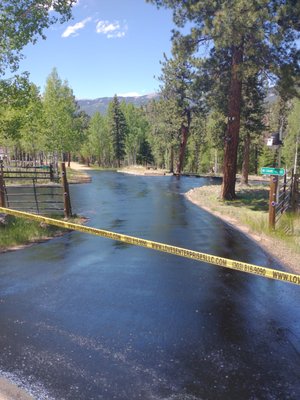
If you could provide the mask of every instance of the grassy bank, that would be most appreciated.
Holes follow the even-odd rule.
[[[0,252],[16,249],[27,245],[33,243],[44,241],[54,237],[62,235],[66,230],[57,227],[34,221],[27,220],[22,218],[18,218],[10,216],[5,219],[5,222],[0,223]],[[78,223],[83,221],[78,218],[72,218],[71,222]]]
[[[282,216],[276,226],[275,231],[270,231],[268,224],[268,200],[269,192],[268,187],[255,185],[251,186],[237,186],[237,200],[233,201],[220,201],[219,196],[221,189],[219,185],[196,188],[187,193],[187,197],[194,203],[230,223],[250,235],[256,240],[272,254],[291,269],[300,273],[300,265],[298,261],[300,254],[300,214],[294,215],[287,213]]]

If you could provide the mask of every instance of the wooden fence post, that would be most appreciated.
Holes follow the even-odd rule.
[[[276,197],[277,193],[278,177],[276,176],[271,176],[270,180],[270,184],[269,203],[269,229],[275,229],[276,208]]]
[[[50,181],[53,182],[54,181],[54,177],[53,164],[51,163],[49,167],[50,177]]]
[[[3,160],[0,160],[0,205],[1,207],[5,207],[5,194],[4,179],[3,164]]]
[[[282,205],[281,204],[281,209],[280,211],[282,215],[284,213],[286,204],[285,205],[286,199],[286,194],[287,178],[287,174],[285,171],[284,180],[283,187],[283,191],[282,195],[283,197],[281,201]],[[278,192],[278,203],[279,201],[279,193],[280,189]]]
[[[292,211],[295,212],[296,212],[299,206],[298,207],[299,195],[299,186],[298,182],[299,178],[299,175],[295,174],[293,175],[292,192],[292,197],[291,201]]]
[[[61,163],[62,175],[63,190],[64,196],[64,214],[65,218],[68,218],[72,216],[71,203],[69,189],[69,187],[67,179],[65,163],[63,162]]]

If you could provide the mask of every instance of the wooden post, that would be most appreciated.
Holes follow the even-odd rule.
[[[35,179],[31,180],[33,181],[33,184],[34,196],[36,204],[37,214],[40,214],[39,207],[39,205],[37,195],[35,183]]]
[[[275,229],[276,206],[276,198],[278,181],[278,177],[276,176],[271,176],[270,180],[270,184],[269,203],[269,229]]]
[[[292,197],[291,201],[292,211],[295,212],[297,211],[298,207],[299,189],[298,185],[299,175],[295,174],[293,175],[292,192]]]
[[[64,214],[65,218],[68,218],[72,216],[71,203],[70,198],[69,187],[67,179],[65,163],[63,161],[61,164],[62,174],[62,178],[64,197]]]
[[[287,175],[286,171],[284,176],[283,193],[283,197],[281,203],[282,201],[281,210],[281,214],[283,214],[284,213],[286,204],[285,205],[286,199],[286,193],[287,179]],[[279,200],[279,190],[278,192],[278,202]]]
[[[1,207],[5,207],[5,196],[4,179],[3,164],[3,160],[0,160],[0,205]]]
[[[296,185],[296,211],[299,211],[300,205],[300,184],[299,186],[300,182],[300,175],[298,174],[299,175],[295,175]]]
[[[49,167],[50,177],[50,181],[53,182],[54,181],[54,177],[53,164],[51,163]]]

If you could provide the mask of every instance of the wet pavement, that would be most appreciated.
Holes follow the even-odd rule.
[[[71,232],[62,237],[17,252],[0,254],[0,369],[3,375],[9,377],[31,391],[38,399],[61,399],[176,400],[286,399],[296,400],[300,398],[300,332],[299,287],[205,264],[76,232]],[[111,230],[273,268],[277,267],[271,257],[245,236],[187,201],[182,194],[193,187],[211,183],[203,178],[145,177],[127,176],[110,172],[92,172],[93,180],[91,184],[72,186],[73,211],[89,217],[88,225]]]

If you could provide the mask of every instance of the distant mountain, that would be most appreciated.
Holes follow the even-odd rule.
[[[114,99],[111,97],[101,97],[103,98],[91,99],[84,99],[76,100],[81,110],[85,111],[88,115],[92,116],[97,111],[102,115],[106,114],[109,103]],[[149,94],[142,96],[130,96],[126,97],[120,96],[118,98],[120,102],[124,101],[127,103],[131,103],[138,107],[146,104],[155,99],[157,100],[160,94],[154,93],[153,94]],[[278,95],[274,87],[271,87],[268,91],[267,95],[265,99],[265,104],[269,105],[276,101]]]
[[[88,99],[76,100],[81,110],[85,111],[88,115],[92,116],[95,112],[99,112],[101,115],[106,114],[109,103],[114,99],[111,97],[105,97],[101,98],[93,99]],[[155,93],[146,95],[133,97],[118,97],[120,102],[124,101],[127,103],[131,103],[138,107],[146,104],[154,99],[158,99],[159,95]]]

